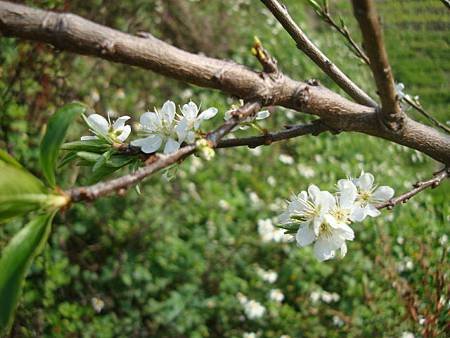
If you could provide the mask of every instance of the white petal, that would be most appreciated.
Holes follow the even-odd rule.
[[[329,224],[332,228],[339,228],[341,226],[341,222],[338,222],[336,218],[330,214],[325,214],[324,217],[325,222]]]
[[[173,101],[167,100],[162,107],[160,112],[165,120],[166,120],[171,123],[175,117],[176,109],[175,103]]]
[[[160,135],[152,135],[150,136],[142,139],[138,139],[131,142],[132,145],[135,146],[140,147],[143,152],[146,153],[152,153],[157,151],[160,147],[162,143],[162,139]]]
[[[266,110],[262,111],[261,111],[257,113],[255,119],[257,120],[261,120],[266,118],[270,116],[270,112]]]
[[[121,116],[114,122],[113,127],[114,130],[121,129],[125,126],[125,122],[131,118],[128,116]]]
[[[320,205],[321,207],[321,215],[323,215],[336,205],[336,201],[335,198],[330,192],[326,191],[321,191],[317,198],[316,199],[316,203]]]
[[[89,123],[91,128],[96,132],[102,135],[106,135],[108,133],[109,129],[109,124],[107,120],[102,116],[98,114],[91,114],[87,119],[88,123]]]
[[[146,113],[142,114],[140,118],[140,124],[146,129],[151,130],[155,130],[156,122],[156,121],[158,118],[155,112],[146,112]]]
[[[193,131],[189,131],[187,134],[186,138],[186,142],[189,143],[194,143],[195,139],[195,133]]]
[[[96,140],[99,138],[96,136],[82,136],[81,139],[81,141],[92,140]]]
[[[358,180],[358,185],[360,189],[364,191],[368,191],[372,188],[374,180],[374,176],[372,174],[368,173],[363,173]]]
[[[347,240],[353,240],[355,236],[354,233],[353,229],[351,227],[344,223],[341,223],[339,229],[336,229],[336,233],[344,239]]]
[[[308,245],[312,243],[316,237],[314,231],[308,225],[304,225],[299,228],[299,229],[296,234],[296,240],[299,246],[303,247]]]
[[[319,238],[316,242],[314,246],[314,253],[316,257],[319,261],[323,261],[328,260],[335,257],[335,249],[336,251],[335,245],[331,242],[325,239]]]
[[[339,191],[339,204],[342,208],[347,209],[348,209],[352,208],[357,196],[357,189],[354,184],[350,181],[346,180],[348,181],[342,184],[341,185]]]
[[[168,154],[172,153],[176,151],[180,148],[180,143],[171,138],[169,138],[166,143],[164,150],[164,154]]]
[[[278,223],[283,224],[290,223],[290,212],[286,211],[284,212],[278,216]]]
[[[131,126],[127,125],[123,127],[122,132],[117,138],[120,142],[124,142],[127,139],[131,132]]]
[[[198,117],[198,119],[203,120],[207,120],[213,118],[218,112],[217,108],[211,107],[201,113]]]
[[[340,257],[342,258],[346,256],[347,250],[347,246],[345,242],[344,242],[341,247],[340,250]]]
[[[376,201],[383,202],[388,200],[394,196],[394,189],[388,186],[380,186],[380,187],[376,189],[372,196]]]
[[[178,124],[175,129],[178,137],[179,142],[181,143],[185,140],[187,133],[188,129],[187,131],[188,122],[187,118],[184,117]]]
[[[314,203],[316,203],[318,195],[320,194],[320,189],[315,185],[311,184],[308,188],[308,190],[309,196],[310,196]]]
[[[366,208],[360,206],[356,206],[353,210],[351,215],[350,218],[352,221],[359,222],[363,221],[366,217],[367,216],[367,212]]]
[[[370,204],[366,207],[367,213],[367,215],[372,217],[376,217],[380,215],[382,213],[372,205]]]

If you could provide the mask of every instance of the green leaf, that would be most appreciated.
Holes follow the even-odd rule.
[[[43,173],[50,186],[54,187],[56,185],[55,178],[55,174],[56,162],[60,147],[65,137],[68,128],[75,118],[86,111],[86,107],[79,103],[72,103],[64,106],[55,113],[49,120],[46,133],[43,138],[40,147],[40,162]]]
[[[21,164],[4,150],[0,149],[0,161],[1,161],[7,164],[14,166],[18,168],[23,168]]]
[[[32,220],[15,235],[3,250],[0,260],[0,323],[0,334],[7,334],[13,322],[14,314],[26,275],[34,257],[40,253],[48,238],[51,227],[51,222],[55,213],[40,215]]]
[[[110,144],[106,143],[102,140],[87,140],[85,141],[77,141],[66,143],[64,143],[61,147],[62,150],[80,151],[84,151],[98,153],[103,153],[108,150],[111,146]]]
[[[47,192],[47,189],[41,181],[25,170],[14,165],[0,161],[0,222],[12,217],[40,208],[44,203],[48,201],[49,196]]]

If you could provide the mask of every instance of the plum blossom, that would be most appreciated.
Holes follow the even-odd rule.
[[[176,115],[176,107],[174,102],[169,100],[165,102],[160,111],[155,108],[155,112],[147,112],[142,115],[140,119],[140,123],[142,128],[142,132],[149,136],[130,142],[134,146],[140,147],[144,153],[153,153],[160,149],[161,146],[164,145],[164,154],[172,153],[178,150],[180,146],[175,130],[176,126],[175,113]]]
[[[244,295],[241,293],[237,293],[237,297],[241,305],[243,306],[245,315],[250,319],[256,319],[261,318],[264,314],[266,310],[266,308],[258,302],[254,300],[249,299]]]
[[[380,215],[380,211],[376,207],[376,205],[385,202],[394,196],[394,190],[388,186],[383,186],[377,187],[374,183],[374,176],[371,174],[362,172],[358,179],[346,179],[338,181],[338,186],[344,185],[348,186],[351,182],[357,187],[357,195],[354,207],[352,212],[351,219],[358,222],[364,220],[367,216],[376,217]]]
[[[289,202],[287,210],[279,217],[280,223],[285,224],[300,222],[300,226],[296,234],[296,239],[297,243],[301,248],[314,243],[314,253],[317,259],[321,261],[327,260],[336,257],[336,250],[340,250],[340,256],[345,256],[347,249],[345,241],[354,239],[354,233],[347,223],[346,209],[339,205],[343,203],[345,207],[348,200],[352,198],[346,195],[351,193],[346,191],[340,196],[338,204],[333,195],[327,191],[321,191],[316,185],[309,185],[308,192],[303,191]]]
[[[274,301],[280,303],[283,301],[284,297],[284,295],[280,289],[272,289],[269,294],[269,298]]]
[[[214,117],[218,112],[217,108],[211,107],[207,109],[199,114],[200,110],[198,106],[194,102],[190,101],[189,103],[183,105],[181,109],[182,117],[176,128],[176,131],[180,142],[185,141],[192,144],[195,140],[196,133],[204,120],[208,120]]]
[[[108,120],[102,116],[98,114],[92,114],[87,117],[83,116],[86,123],[89,126],[90,130],[94,135],[84,136],[80,137],[82,141],[103,139],[110,143],[123,143],[127,139],[131,132],[131,128],[129,125],[125,125],[126,121],[131,118],[128,116],[122,116],[117,119],[112,125],[110,121],[109,114],[108,112]]]
[[[278,276],[278,275],[275,271],[271,270],[265,270],[259,267],[256,269],[258,276],[265,281],[272,284],[273,283],[277,280]]]

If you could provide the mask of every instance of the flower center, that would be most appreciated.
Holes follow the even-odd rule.
[[[332,229],[330,225],[328,223],[324,222],[320,225],[319,232],[319,237],[331,237],[332,235]]]

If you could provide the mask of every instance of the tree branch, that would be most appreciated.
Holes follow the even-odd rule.
[[[422,124],[405,117],[404,128],[399,132],[393,132],[382,127],[373,108],[352,102],[321,86],[293,80],[281,73],[277,77],[266,76],[262,73],[256,72],[235,63],[211,58],[186,52],[161,41],[149,35],[145,38],[136,37],[92,22],[72,14],[53,13],[6,2],[0,0],[0,32],[6,36],[12,36],[50,43],[59,49],[98,57],[109,60],[152,70],[170,77],[205,87],[219,89],[224,92],[251,101],[259,101],[263,105],[278,105],[319,116],[331,129],[339,131],[353,131],[375,136],[418,150],[445,164],[450,165],[450,137]]]
[[[270,132],[260,136],[249,137],[243,138],[237,138],[222,140],[217,146],[217,148],[227,148],[232,147],[247,146],[253,148],[263,145],[269,145],[273,143],[278,141],[285,140],[308,134],[317,135],[325,131],[330,130],[326,125],[320,122],[320,120],[316,120],[315,122],[309,124],[293,126],[285,130],[278,132],[270,133]]]
[[[394,78],[392,72],[389,62],[383,39],[383,35],[375,5],[373,0],[352,0],[354,14],[359,24],[362,34],[365,48],[370,60],[370,67],[372,71],[381,101],[382,107],[379,112],[381,120],[386,127],[394,131],[400,130],[403,126],[404,114],[401,110],[399,99],[396,93]]]
[[[386,202],[377,206],[377,209],[381,209],[386,208],[391,209],[395,206],[399,204],[405,203],[411,198],[422,191],[428,188],[435,188],[438,186],[446,179],[450,176],[449,168],[444,168],[444,169],[436,173],[431,179],[423,181],[418,182],[413,185],[413,189],[403,194],[393,198]]]
[[[312,60],[340,87],[351,97],[357,102],[371,107],[375,107],[378,105],[367,94],[354,83],[333,63],[325,56],[319,48],[317,48],[290,16],[286,7],[276,0],[261,0],[267,8],[268,8],[297,44],[297,47],[307,55]]]

